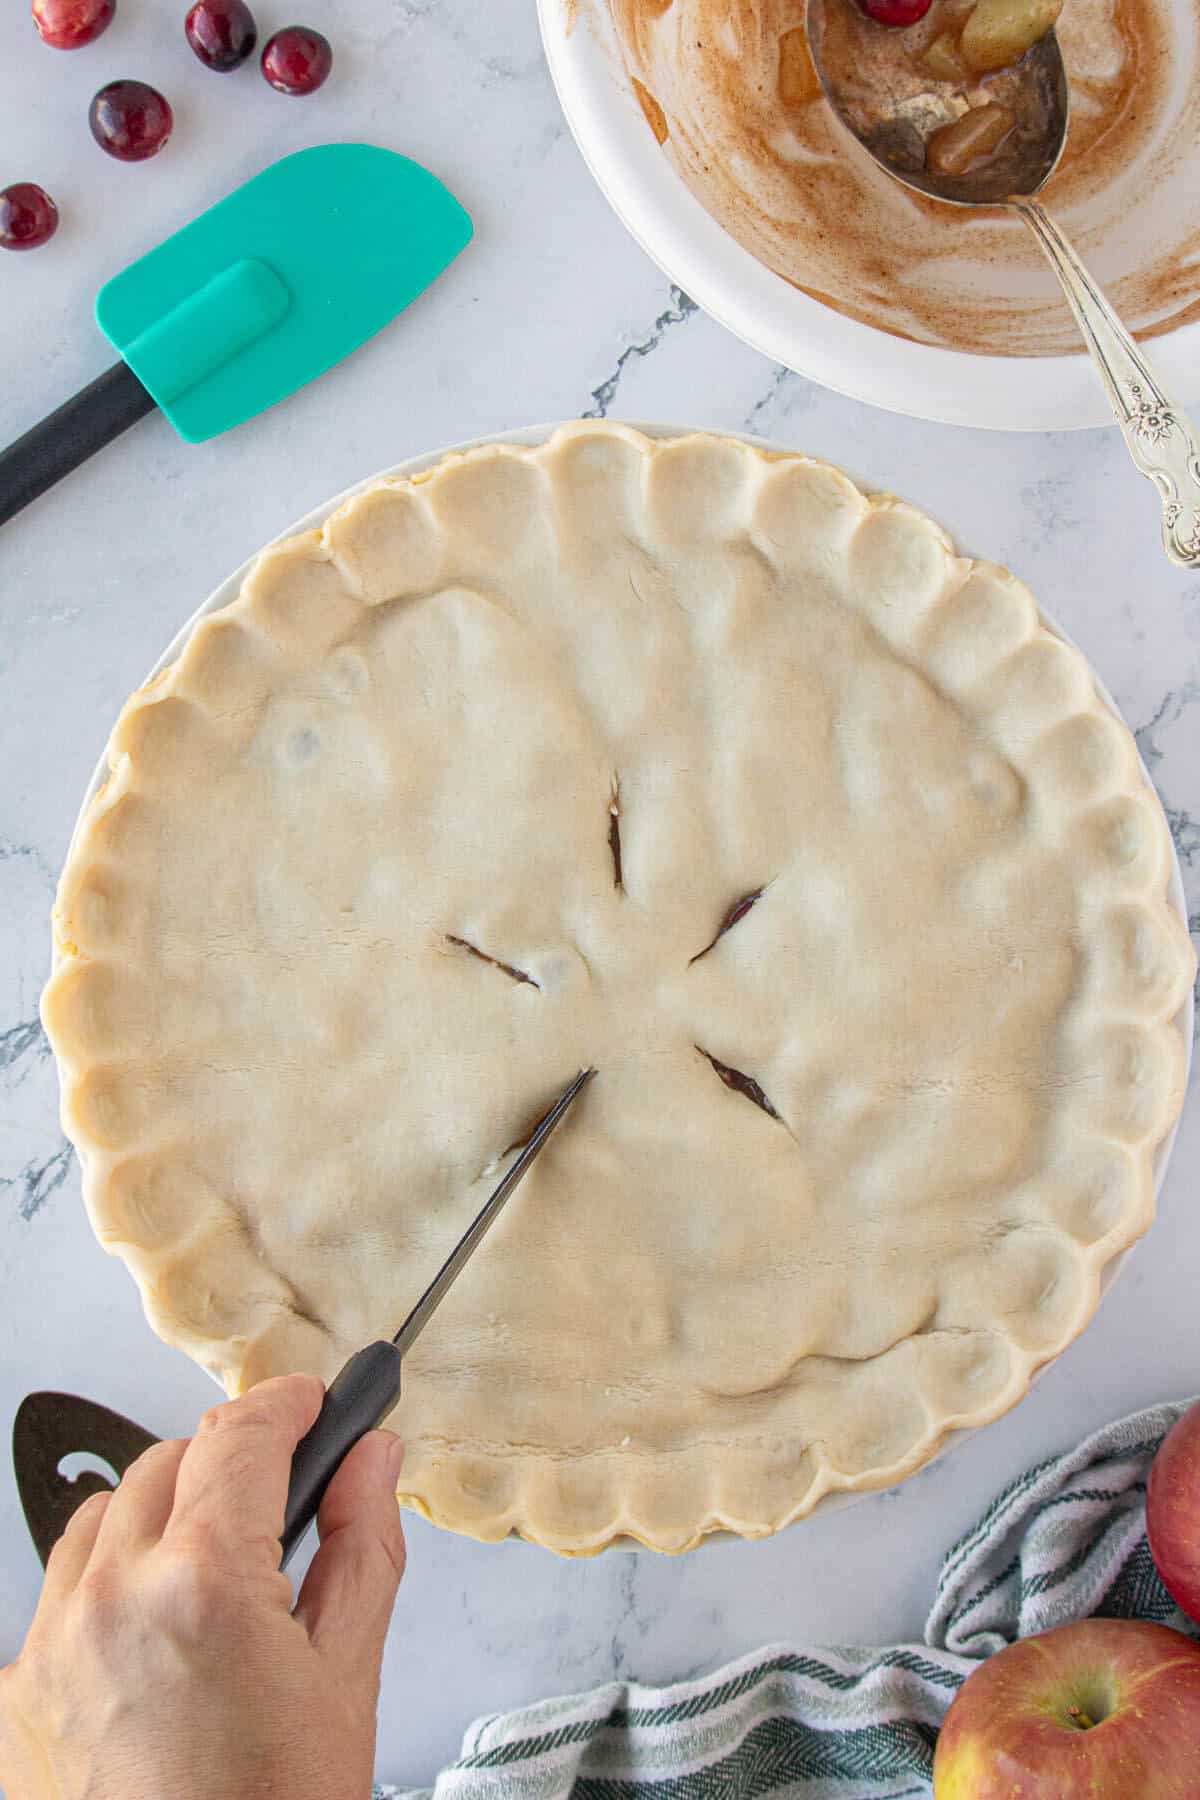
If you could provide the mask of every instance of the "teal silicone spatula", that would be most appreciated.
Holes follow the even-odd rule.
[[[187,442],[201,443],[257,415],[327,371],[386,325],[424,291],[469,242],[473,227],[465,210],[436,177],[407,157],[366,144],[336,144],[307,149],[276,162],[107,283],[96,300],[96,320],[122,360],[0,455],[0,525],[156,406]]]

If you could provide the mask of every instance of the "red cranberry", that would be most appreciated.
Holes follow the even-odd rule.
[[[21,182],[0,190],[0,248],[11,250],[30,250],[41,246],[53,236],[58,227],[59,215],[54,200],[40,187],[33,183]]]
[[[198,58],[209,68],[218,72],[229,72],[240,66],[253,52],[257,39],[256,22],[245,0],[197,0],[186,15],[185,32],[188,43]]]
[[[261,63],[263,75],[272,87],[283,93],[294,96],[304,96],[317,90],[326,80],[332,68],[332,51],[328,40],[318,32],[307,27],[293,26],[277,32],[268,42],[264,49]]]
[[[858,0],[861,10],[871,19],[885,27],[907,27],[919,22],[929,11],[932,0]]]
[[[156,89],[141,81],[126,79],[109,83],[94,96],[89,112],[89,123],[96,142],[109,154],[119,160],[130,162],[145,160],[157,154],[166,145],[173,126],[173,115],[170,105]]]
[[[32,0],[32,14],[35,25],[44,42],[54,48],[68,50],[82,47],[99,37],[112,21],[116,8],[116,0]]]

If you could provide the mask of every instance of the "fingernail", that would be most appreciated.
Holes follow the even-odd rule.
[[[388,1477],[393,1484],[398,1480],[404,1462],[405,1446],[401,1439],[393,1433],[386,1433],[391,1440],[387,1448],[386,1462]]]

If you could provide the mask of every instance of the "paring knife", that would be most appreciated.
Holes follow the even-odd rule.
[[[474,231],[468,214],[438,179],[409,158],[366,144],[331,144],[304,150],[275,162],[108,282],[96,299],[96,322],[123,359],[0,454],[0,525],[157,406],[187,442],[201,443],[263,412],[331,368],[378,332],[422,293],[468,244]]]
[[[393,1338],[373,1343],[352,1356],[328,1388],[320,1414],[294,1453],[281,1542],[284,1568],[314,1520],[328,1486],[345,1456],[366,1433],[380,1425],[400,1399],[402,1361],[509,1198],[594,1072],[591,1068],[581,1071],[550,1108]],[[19,1492],[32,1537],[43,1565],[74,1511],[91,1494],[108,1486],[99,1475],[84,1472],[74,1481],[60,1473],[59,1464],[70,1452],[87,1452],[108,1462],[119,1477],[157,1439],[117,1413],[74,1396],[43,1392],[28,1395],[18,1410],[13,1431],[13,1454]]]

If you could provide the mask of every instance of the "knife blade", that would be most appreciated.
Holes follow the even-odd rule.
[[[281,1546],[285,1567],[315,1518],[320,1502],[341,1461],[357,1441],[386,1418],[399,1398],[402,1360],[595,1070],[582,1070],[547,1111],[392,1339],[378,1341],[352,1356],[327,1389],[320,1415],[294,1452]],[[86,1470],[73,1477],[61,1468],[66,1458],[76,1454],[107,1462],[119,1480],[144,1451],[160,1440],[139,1425],[97,1402],[59,1392],[33,1392],[22,1401],[14,1421],[12,1448],[18,1490],[29,1531],[43,1566],[74,1512],[87,1498],[112,1486],[97,1471]]]

